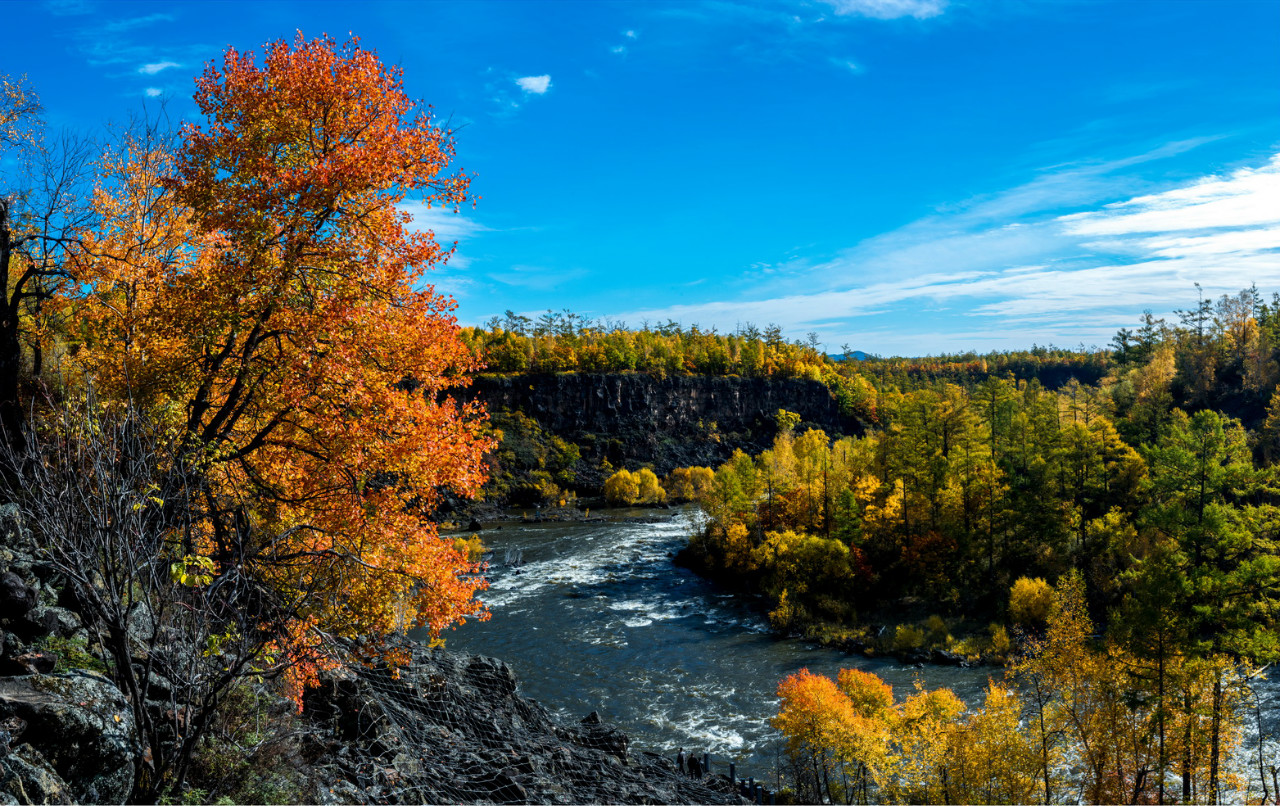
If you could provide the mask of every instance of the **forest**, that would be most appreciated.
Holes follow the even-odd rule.
[[[719,468],[678,468],[662,479],[648,466],[616,470],[598,491],[617,506],[695,499],[710,519],[678,560],[746,595],[762,595],[775,630],[852,650],[907,659],[997,663],[984,706],[968,709],[948,690],[917,691],[896,702],[885,683],[849,668],[835,680],[803,672],[781,680],[775,727],[785,735],[796,793],[802,802],[1218,802],[1240,798],[1269,803],[1280,795],[1274,751],[1245,741],[1263,723],[1259,680],[1279,656],[1280,556],[1276,460],[1280,453],[1280,297],[1250,288],[1215,299],[1199,298],[1172,323],[1145,313],[1103,349],[1055,349],[907,358],[822,354],[810,340],[786,342],[776,327],[723,334],[671,322],[638,330],[551,311],[533,322],[513,314],[462,335],[489,373],[628,372],[794,378],[820,381],[862,427],[858,436],[829,435],[780,409],[773,446],[755,455],[739,450]]]
[[[796,417],[779,412],[780,432],[772,448],[754,456],[737,452],[699,499],[712,520],[690,543],[688,562],[730,585],[767,595],[776,627],[825,641],[903,653],[934,649],[969,657],[1002,656],[1010,663],[1010,685],[993,683],[985,708],[962,717],[948,692],[921,692],[893,707],[886,692],[856,675],[836,681],[804,674],[783,681],[777,726],[786,734],[808,795],[852,802],[1055,802],[1219,801],[1242,786],[1226,778],[1223,759],[1239,744],[1247,706],[1256,704],[1247,684],[1280,656],[1276,622],[1280,611],[1280,499],[1274,462],[1280,442],[1280,394],[1276,393],[1275,299],[1269,305],[1249,289],[1213,303],[1204,300],[1171,327],[1147,317],[1137,335],[1121,329],[1106,373],[1095,386],[1071,380],[1052,392],[1034,379],[959,377],[935,370],[915,375],[895,361],[876,389],[880,428],[860,438],[831,439],[820,430],[799,431]],[[1260,747],[1248,790],[1264,800],[1275,796],[1276,759],[1264,760]],[[1070,768],[1087,770],[1068,783],[1061,775]],[[889,634],[873,635],[870,626],[887,622]]]

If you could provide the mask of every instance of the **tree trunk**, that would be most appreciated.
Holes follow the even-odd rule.
[[[0,200],[0,428],[3,432],[2,436],[16,453],[22,452],[26,445],[20,435],[23,419],[18,390],[21,365],[21,347],[18,330],[18,313],[16,299],[11,305],[9,283],[13,245],[8,206],[4,200]]]
[[[1210,803],[1215,804],[1220,803],[1219,782],[1219,766],[1220,744],[1221,714],[1223,698],[1221,680],[1221,669],[1217,668],[1215,672],[1211,721],[1211,736],[1209,778],[1209,787]]]

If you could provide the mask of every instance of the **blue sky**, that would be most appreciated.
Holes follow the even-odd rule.
[[[637,325],[670,319],[728,331],[743,323],[779,323],[791,339],[815,332],[833,353],[843,345],[885,355],[1104,343],[1148,308],[1162,316],[1195,303],[1197,281],[1212,297],[1256,283],[1265,294],[1280,290],[1280,2],[849,0],[627,2],[142,3],[61,0],[3,4],[10,35],[0,53],[0,72],[28,75],[54,125],[91,131],[163,99],[174,118],[191,114],[192,78],[228,45],[251,50],[280,37],[353,34],[405,72],[407,90],[459,125],[459,165],[475,176],[476,209],[418,215],[418,223],[459,244],[456,258],[434,276],[438,288],[457,297],[459,321],[474,325],[508,309],[533,316],[549,308]]]

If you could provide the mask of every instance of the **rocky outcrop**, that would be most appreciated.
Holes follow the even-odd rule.
[[[0,506],[0,676],[0,698],[0,803],[124,803],[133,788],[137,751],[132,713],[121,691],[107,678],[80,669],[53,675],[60,654],[40,647],[50,639],[75,638],[87,644],[79,615],[65,606],[62,582],[52,565],[44,562],[20,520],[16,505]]]
[[[678,774],[670,758],[630,748],[627,736],[592,714],[575,726],[558,723],[542,706],[519,695],[513,672],[499,660],[414,646],[411,663],[396,675],[384,669],[352,671],[325,676],[322,686],[308,694],[304,714],[329,737],[310,748],[321,783],[311,796],[316,802],[395,803],[493,802],[498,803],[737,803],[741,801],[723,777],[709,776],[697,780]]]

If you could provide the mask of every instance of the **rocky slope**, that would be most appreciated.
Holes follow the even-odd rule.
[[[283,756],[294,779],[307,781],[301,799],[321,803],[523,802],[546,803],[740,803],[724,778],[691,779],[677,774],[672,760],[631,748],[625,735],[591,717],[571,726],[558,723],[542,706],[519,695],[517,681],[507,665],[495,659],[457,654],[410,645],[411,663],[398,671],[363,668],[325,674],[321,686],[309,692],[303,714],[295,720],[291,751]],[[0,507],[0,803],[126,803],[146,754],[140,751],[126,698],[108,677],[74,664],[103,666],[94,651],[95,639],[83,625],[52,567],[42,561],[11,506]]]
[[[308,696],[304,715],[324,729],[316,745],[319,780],[331,782],[311,793],[315,802],[470,803],[738,803],[727,779],[713,775],[697,780],[678,774],[671,759],[629,747],[628,737],[591,714],[575,725],[560,725],[540,704],[520,697],[512,670],[496,659],[415,647],[411,664],[396,676],[384,669],[363,669],[330,676]]]

